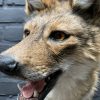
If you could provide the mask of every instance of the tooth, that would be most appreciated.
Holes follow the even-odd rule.
[[[34,97],[38,97],[39,95],[38,91],[35,90],[34,93]]]

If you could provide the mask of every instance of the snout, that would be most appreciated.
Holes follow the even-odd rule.
[[[18,67],[17,65],[18,63],[13,57],[2,55],[0,55],[0,71],[10,75],[17,73]]]

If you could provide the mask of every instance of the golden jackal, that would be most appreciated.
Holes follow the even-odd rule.
[[[0,58],[0,70],[5,73],[22,79],[23,80],[27,80],[27,82],[21,83],[18,86],[21,92],[20,100],[92,100],[92,97],[97,86],[98,78],[98,71],[100,64],[100,7],[100,0],[39,0],[41,1],[36,0],[30,1],[26,0],[26,5],[25,10],[29,17],[25,24],[24,31],[24,39],[19,43],[6,51],[1,53]]]

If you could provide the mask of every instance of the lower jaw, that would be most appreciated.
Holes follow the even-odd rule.
[[[44,88],[39,95],[39,97],[37,97],[37,98],[32,96],[31,98],[26,98],[22,95],[19,95],[17,100],[44,100],[45,98],[51,90],[52,90],[56,83],[59,77],[62,73],[61,69],[60,71],[59,69],[58,71],[50,75],[49,77],[45,78],[45,82],[48,84],[44,86]],[[52,78],[50,80],[47,78]]]

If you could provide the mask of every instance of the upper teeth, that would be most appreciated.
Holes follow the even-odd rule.
[[[35,90],[34,93],[33,97],[34,95],[34,97],[38,97],[39,95],[38,91]]]

